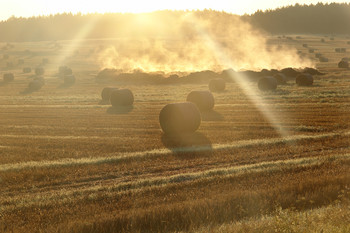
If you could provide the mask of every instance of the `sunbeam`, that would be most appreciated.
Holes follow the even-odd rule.
[[[89,22],[77,32],[76,36],[72,39],[66,48],[62,49],[62,51],[57,57],[55,63],[58,64],[63,64],[65,60],[73,54],[82,42],[87,36],[95,26],[101,16],[102,15],[95,15],[95,16],[91,18]]]
[[[240,88],[246,96],[254,105],[259,111],[282,137],[287,137],[288,133],[283,129],[282,124],[281,118],[272,113],[277,110],[266,104],[259,94],[257,94],[256,88],[253,87],[251,82],[248,81],[248,77],[241,73],[235,73],[234,75],[230,73],[230,78],[237,83]],[[236,67],[233,61],[225,54],[224,50],[219,43],[218,43],[213,39],[211,37],[199,20],[190,13],[186,17],[187,21],[192,23],[193,27],[201,38],[203,38],[206,43],[207,47],[211,50],[218,62],[224,67],[228,68],[232,67]],[[283,119],[286,119],[286,116],[283,116]]]

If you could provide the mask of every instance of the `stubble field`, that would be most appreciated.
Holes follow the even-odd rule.
[[[14,64],[19,58],[24,59],[25,64],[5,68],[8,60],[0,59],[1,74],[12,71],[15,75],[15,82],[0,84],[0,232],[236,232],[304,231],[345,232],[350,230],[349,198],[350,132],[350,69],[337,69],[337,63],[343,57],[349,57],[349,53],[335,53],[334,49],[340,47],[350,48],[346,43],[347,39],[338,37],[331,41],[328,37],[306,36],[296,39],[279,38],[275,37],[270,38],[270,43],[293,46],[308,56],[314,56],[307,51],[311,47],[328,58],[330,62],[316,63],[316,67],[326,75],[314,75],[314,85],[309,87],[298,87],[292,79],[285,85],[280,85],[275,92],[260,92],[253,80],[246,83],[255,92],[247,94],[237,82],[226,83],[226,91],[214,94],[215,106],[213,111],[202,113],[202,124],[196,134],[177,137],[164,135],[160,128],[158,117],[163,106],[169,103],[185,101],[188,93],[193,90],[208,90],[208,83],[184,84],[141,84],[119,83],[114,81],[96,82],[96,75],[100,68],[94,61],[94,49],[108,45],[109,40],[94,40],[86,42],[78,51],[71,52],[70,41],[61,42],[62,48],[58,49],[48,42],[28,43],[14,43],[14,47],[0,54],[9,54]],[[126,87],[133,91],[135,98],[134,107],[116,110],[109,105],[99,105],[101,90],[106,86]],[[29,94],[20,94],[28,85],[30,75],[22,73],[22,67],[39,65],[44,57],[49,59],[44,77],[47,83],[40,90]],[[68,88],[61,88],[62,80],[56,76],[58,68],[63,61],[72,68],[76,78],[76,84]],[[275,119],[273,125],[269,116]],[[302,47],[305,42],[309,48]]]

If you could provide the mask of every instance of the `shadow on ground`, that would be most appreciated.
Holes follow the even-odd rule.
[[[98,103],[98,105],[111,105],[110,101],[100,100]]]
[[[201,117],[202,121],[222,121],[224,120],[224,116],[223,115],[219,113],[214,110],[210,110],[210,111],[201,112]]]
[[[134,109],[133,105],[129,106],[122,106],[114,107],[112,106],[107,109],[107,113],[113,115],[115,115],[126,114],[130,112]]]
[[[212,145],[210,140],[203,134],[199,132],[196,132],[191,134],[179,134],[175,135],[163,134],[162,133],[161,140],[164,146],[172,151],[174,155],[184,158],[190,158],[194,156],[196,157],[201,156],[208,156],[212,154]]]

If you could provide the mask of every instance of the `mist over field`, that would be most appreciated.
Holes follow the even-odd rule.
[[[286,67],[313,67],[313,62],[306,58],[302,59],[295,48],[281,45],[267,45],[267,36],[237,16],[231,15],[229,22],[226,15],[219,16],[214,12],[199,13],[184,12],[170,15],[146,14],[135,15],[134,31],[124,40],[120,40],[117,45],[108,47],[97,56],[102,68],[114,68],[128,72],[138,69],[148,72],[161,71],[165,72],[210,70],[219,71],[229,68],[240,70],[241,69],[260,70],[264,68],[269,69],[280,69]],[[151,37],[150,35],[158,35],[158,37]]]

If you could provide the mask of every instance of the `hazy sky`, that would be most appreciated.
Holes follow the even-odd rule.
[[[209,8],[221,11],[222,10],[236,14],[254,13],[257,9],[272,9],[283,6],[294,5],[295,3],[304,4],[315,4],[318,2],[347,2],[345,1],[337,1],[309,0],[300,1],[296,0],[235,0],[202,0],[198,1],[190,0],[173,0],[171,1],[163,0],[84,0],[0,0],[0,20],[5,20],[13,15],[17,17],[27,17],[41,15],[46,15],[67,12],[78,13],[76,12],[87,13],[92,13],[97,12],[101,13],[108,12],[133,12],[137,13],[142,12],[147,12],[166,9],[181,10],[190,9],[188,10]]]

